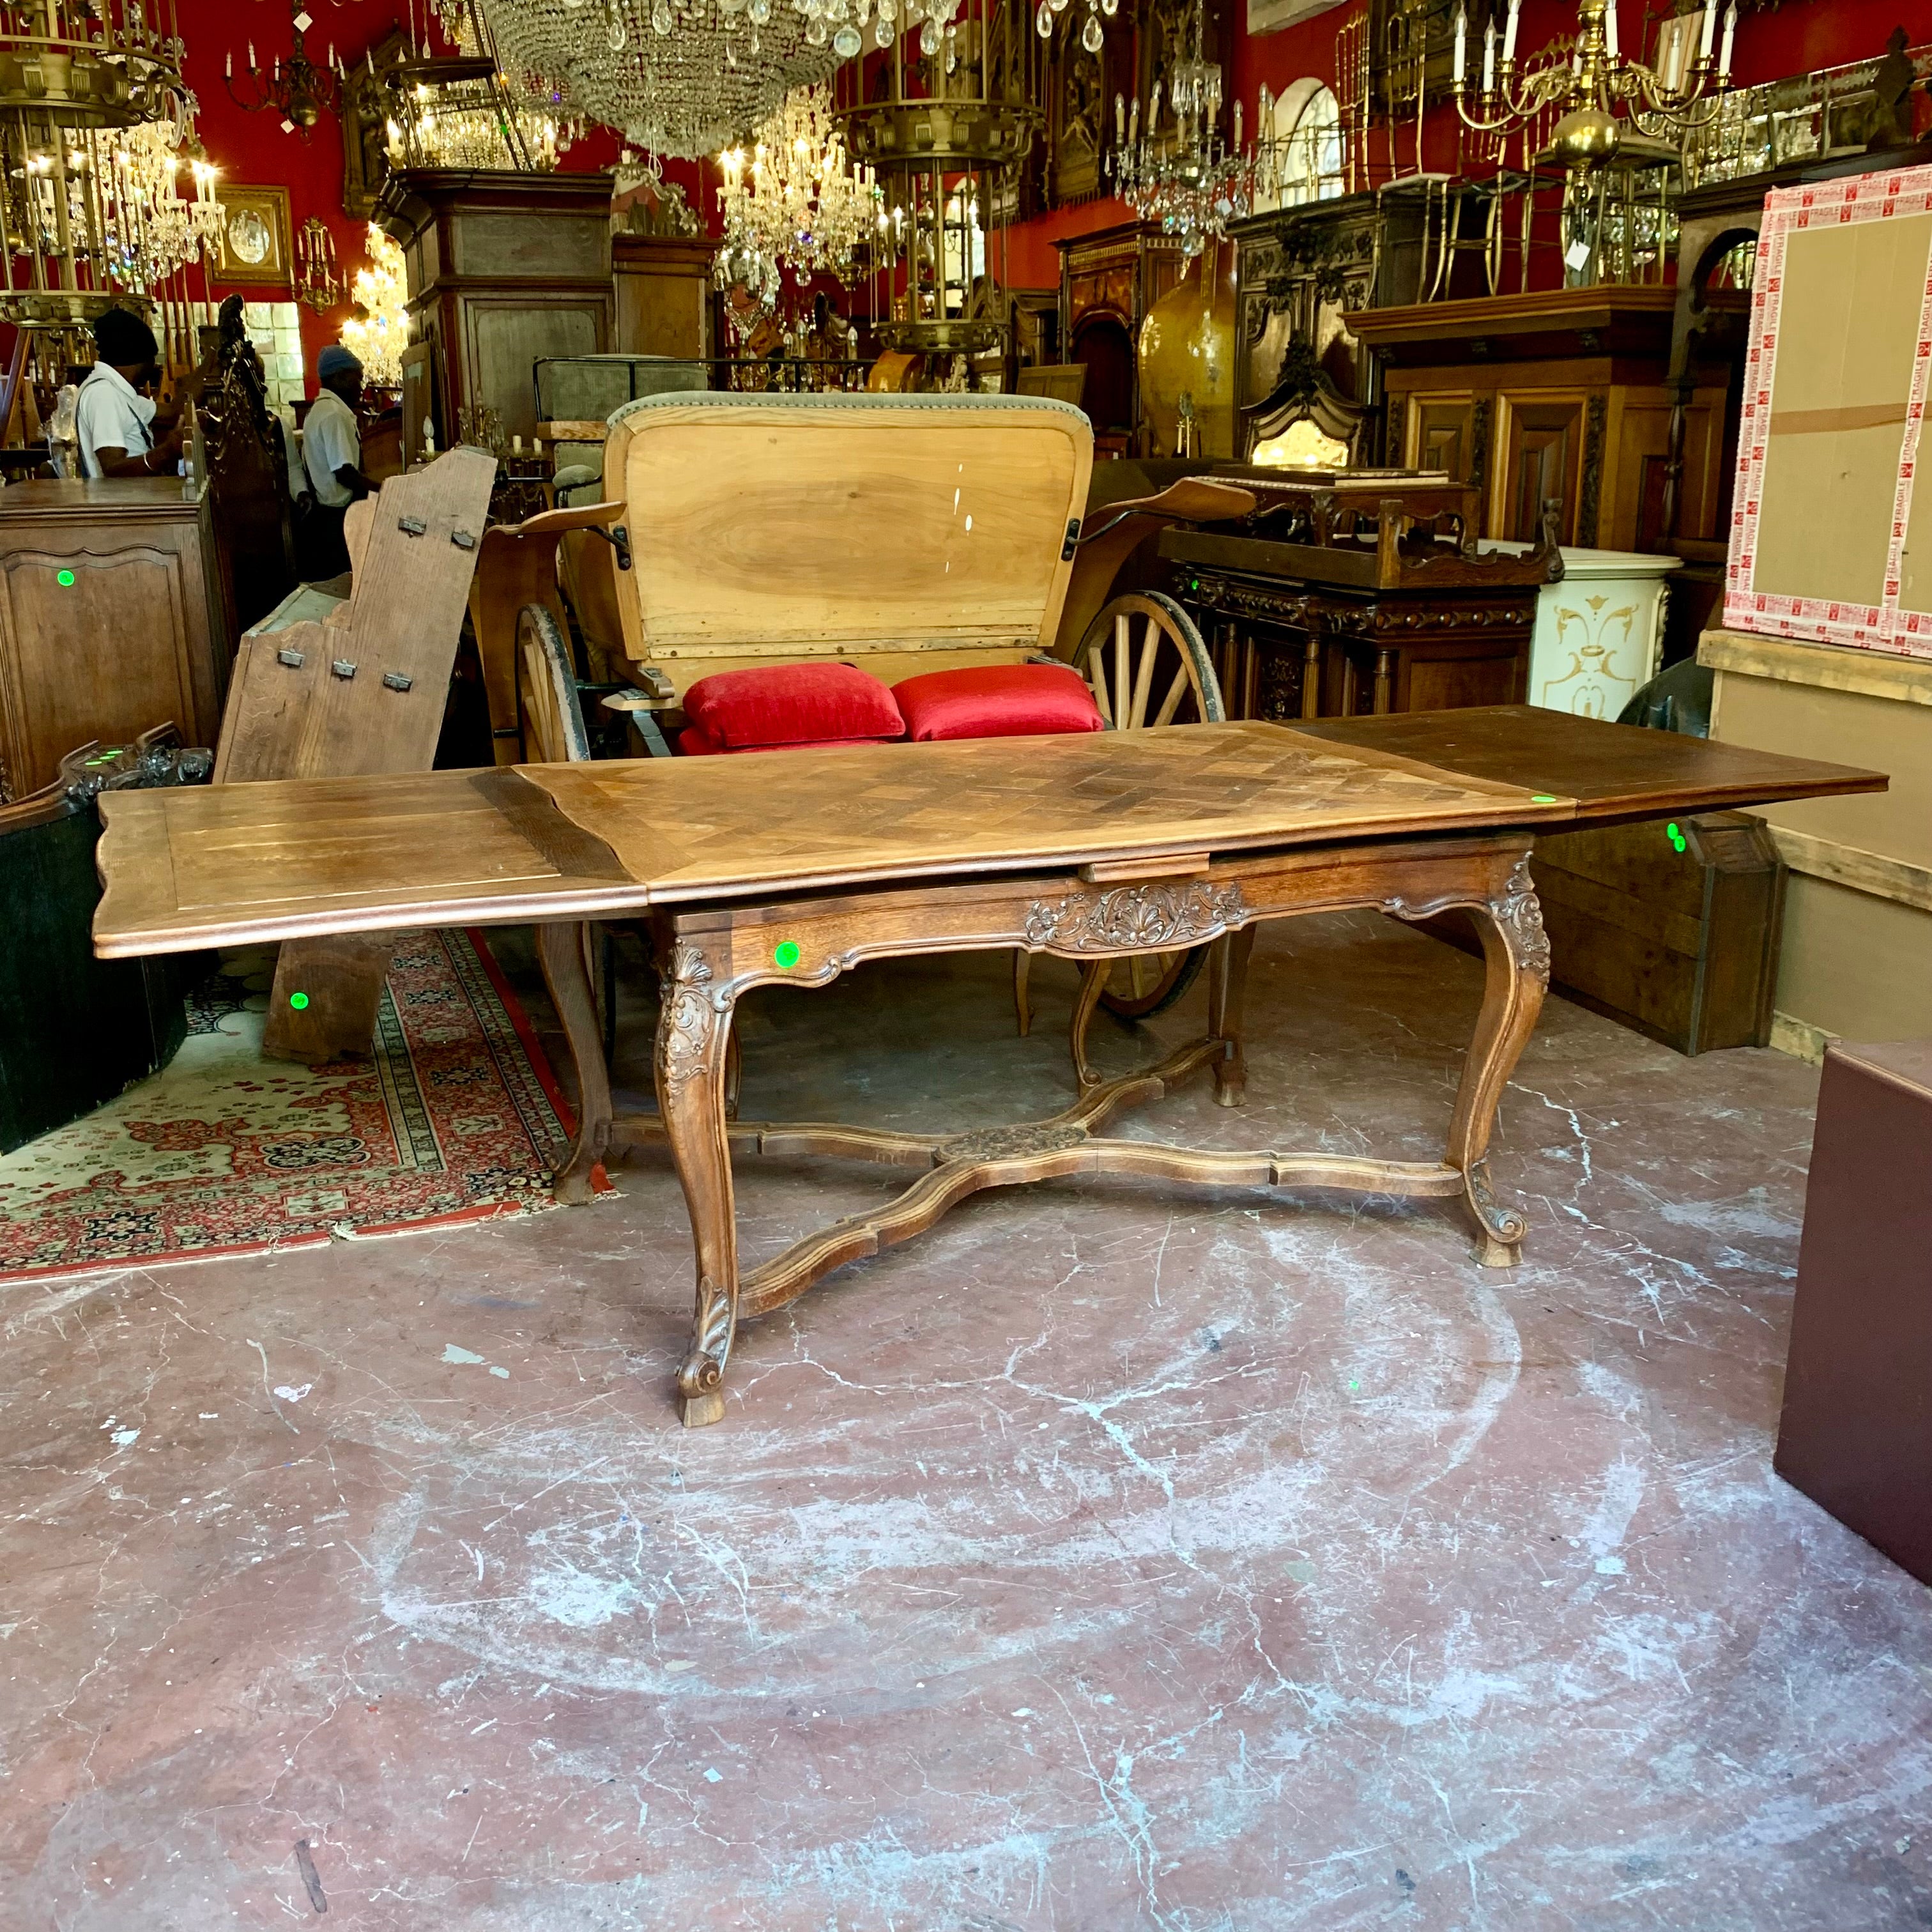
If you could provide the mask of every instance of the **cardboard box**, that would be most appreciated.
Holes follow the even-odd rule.
[[[1932,656],[1932,488],[1914,493],[1914,478],[1932,362],[1932,166],[1882,172],[1771,194],[1756,257],[1724,614],[1726,628],[1912,656]]]

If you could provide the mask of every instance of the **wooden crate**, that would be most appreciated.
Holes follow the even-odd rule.
[[[1749,813],[1726,812],[1539,838],[1532,866],[1552,949],[1552,987],[1564,996],[1689,1054],[1725,1047],[1767,1045],[1771,1034],[1785,872],[1764,822]]]

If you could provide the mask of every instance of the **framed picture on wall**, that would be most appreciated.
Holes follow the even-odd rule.
[[[214,191],[224,217],[214,278],[220,283],[292,286],[294,280],[290,194],[286,186],[251,186],[218,183]]]

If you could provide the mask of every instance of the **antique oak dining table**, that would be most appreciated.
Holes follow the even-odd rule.
[[[648,922],[661,975],[654,1116],[616,1123],[619,1134],[667,1141],[689,1210],[698,1280],[691,1345],[676,1376],[680,1413],[689,1426],[718,1420],[737,1322],[783,1307],[832,1270],[921,1232],[976,1190],[1080,1174],[1127,1174],[1164,1186],[1328,1188],[1462,1199],[1475,1226],[1478,1262],[1504,1268],[1519,1260],[1527,1225],[1492,1192],[1486,1156],[1498,1099],[1540,1012],[1550,959],[1528,862],[1537,832],[1884,787],[1884,776],[1522,706],[1280,725],[1257,722],[1069,736],[846,747],[730,758],[611,761],[104,794],[96,950],[106,957],[443,924],[535,924],[546,979],[576,1062],[584,1122],[608,1119],[608,1084],[586,968],[587,922],[622,916]],[[1185,1149],[1097,1132],[1112,1114],[1205,1068],[1223,1105],[1241,1100],[1245,968],[1260,921],[1361,907],[1413,922],[1460,908],[1480,934],[1486,984],[1439,1162],[1400,1161],[1320,1152]],[[757,1124],[730,1118],[726,1066],[735,1003],[757,986],[821,986],[866,959],[1015,946],[1082,962],[1071,1104],[1046,1121],[916,1135],[834,1123]],[[918,1178],[890,1204],[832,1224],[740,1277],[730,1162],[733,1144],[771,1155],[829,1155],[907,1167]],[[1081,1039],[1110,962],[1128,953],[1208,945],[1205,1034],[1134,1076],[1103,1082],[1087,1066]],[[583,1199],[604,1145],[585,1127],[556,1179],[560,1198]]]

